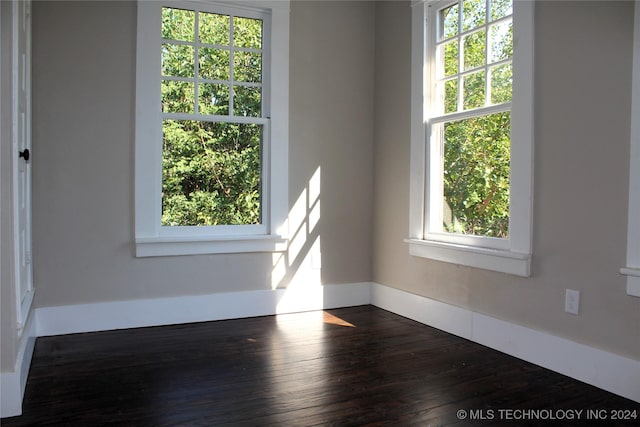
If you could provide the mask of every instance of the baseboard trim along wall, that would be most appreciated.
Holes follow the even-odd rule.
[[[640,361],[628,358],[546,333],[434,300],[378,284],[372,284],[371,292],[373,305],[453,334],[581,381],[635,401],[640,403]]]
[[[38,336],[46,336],[86,332],[188,323],[289,313],[369,304],[371,284],[367,282],[349,284],[300,287],[292,287],[285,289],[250,291],[154,299],[121,301],[78,305],[46,307],[37,309]]]
[[[20,339],[15,368],[13,372],[0,372],[0,418],[22,415],[22,403],[31,362],[37,334],[37,327],[33,311],[27,320],[25,328]]]
[[[33,336],[44,336],[218,320],[278,314],[370,304],[560,373],[640,403],[640,361],[632,359],[465,309],[376,283],[363,282],[348,284],[215,294],[157,299],[139,300],[37,308],[32,322]],[[24,348],[16,373],[2,373],[2,416],[20,415],[8,409],[20,408],[33,347],[33,342]]]

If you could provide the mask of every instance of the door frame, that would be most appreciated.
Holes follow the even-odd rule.
[[[14,268],[16,323],[19,338],[27,322],[34,296],[32,252],[32,213],[31,180],[32,160],[26,161],[20,157],[20,133],[24,132],[25,147],[31,151],[31,2],[27,0],[12,0],[12,30],[11,75],[12,83],[11,87],[12,135],[12,181]],[[25,98],[24,131],[21,128],[19,97],[20,93],[20,83],[24,81],[26,94]],[[21,213],[21,195],[20,170],[21,166],[25,168],[25,189],[24,193],[25,215]],[[24,41],[20,30],[23,25],[25,28]],[[24,279],[26,282],[24,295],[22,284]],[[26,232],[22,235],[22,226]],[[23,53],[20,48],[25,48]]]

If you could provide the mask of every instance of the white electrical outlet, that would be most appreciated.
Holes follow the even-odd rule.
[[[580,314],[579,313],[580,295],[580,291],[576,290],[566,289],[565,302],[565,312],[576,315]]]

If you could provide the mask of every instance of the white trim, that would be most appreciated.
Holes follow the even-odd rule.
[[[409,243],[409,250],[411,255],[451,263],[506,273],[526,277],[530,276],[530,269],[531,255],[527,253],[519,253],[511,251],[480,247],[428,240],[412,239],[405,239],[405,242]]]
[[[634,22],[633,63],[632,70],[631,131],[629,161],[630,168],[629,175],[628,220],[627,253],[626,268],[622,268],[619,272],[627,276],[627,294],[633,296],[640,297],[640,250],[640,120],[640,0],[636,0],[634,6],[635,11]]]
[[[31,217],[32,217],[31,164],[32,160],[25,162],[18,156],[22,148],[31,150],[31,50],[31,1],[22,1],[12,0],[11,42],[12,46],[12,116],[12,180],[13,210],[14,270],[16,291],[15,296],[18,336],[20,335],[29,315],[35,291],[33,284]],[[20,118],[20,88],[21,82],[25,87],[25,101],[24,123]],[[26,189],[21,193],[20,188],[21,180]],[[24,177],[20,177],[20,168],[24,168]],[[22,286],[26,281],[26,287],[24,295]]]
[[[208,236],[188,237],[182,236],[172,237],[166,236],[154,238],[136,238],[136,257],[170,256],[179,255],[211,254],[228,253],[265,252],[282,252],[286,250],[287,240],[278,235],[256,235],[254,236],[218,236],[214,237]]]
[[[424,239],[424,234],[426,194],[427,152],[425,141],[426,135],[424,103],[427,96],[425,82],[428,74],[427,69],[424,65],[426,57],[426,48],[425,44],[426,30],[424,23],[426,19],[427,9],[423,2],[413,4],[412,15],[412,33],[411,84],[411,124],[410,189],[409,236],[413,239]]]
[[[640,268],[621,268],[621,273],[628,276],[639,277],[640,277]]]
[[[632,359],[519,325],[431,299],[374,283],[371,292],[373,305],[486,346],[493,349],[535,364],[635,401],[640,403],[640,361]]]
[[[534,80],[534,56],[535,48],[534,44],[535,28],[534,24],[535,8],[535,2],[531,0],[515,1],[513,5],[514,45],[513,72],[514,78],[511,123],[511,187],[509,232],[510,250],[517,253],[532,253],[533,219],[533,191],[534,143],[534,105],[535,101]],[[526,52],[522,56],[519,52]]]
[[[42,336],[166,325],[269,315],[368,304],[370,300],[370,283],[355,283],[349,284],[302,287],[283,289],[237,292],[155,299],[147,299],[37,308],[38,335]],[[289,298],[285,308],[280,303],[293,294],[296,298]]]
[[[640,297],[640,278],[635,274],[630,274],[627,272],[633,270],[631,269],[621,269],[622,274],[627,275],[627,284],[626,291],[628,295],[633,296]],[[640,270],[634,268],[635,272],[640,271]]]
[[[37,323],[35,320],[35,315],[31,315],[27,320],[27,324],[19,341],[19,348],[16,360],[15,368],[13,372],[0,372],[0,418],[22,415],[22,403],[34,349],[37,332]]]

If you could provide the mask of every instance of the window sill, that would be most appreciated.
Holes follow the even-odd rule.
[[[640,297],[640,268],[625,267],[620,269],[620,273],[627,276],[627,295],[633,296]]]
[[[136,257],[174,256],[185,255],[239,253],[262,252],[281,252],[286,250],[287,240],[278,235],[250,235],[246,236],[209,236],[189,237],[181,236],[136,238]]]
[[[405,239],[405,242],[409,243],[410,255],[451,263],[521,276],[526,277],[530,277],[530,267],[531,255],[523,253],[456,244],[416,239]]]

